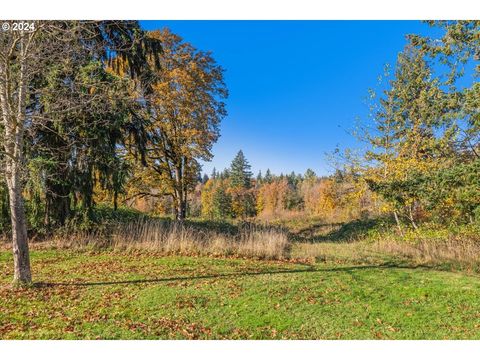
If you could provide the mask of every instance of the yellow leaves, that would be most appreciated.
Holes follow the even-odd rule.
[[[274,181],[270,183],[266,183],[261,186],[258,192],[257,198],[257,202],[256,206],[259,213],[262,212],[266,214],[272,214],[281,211],[285,208],[285,200],[290,190],[286,179],[282,179],[284,180]]]
[[[385,214],[387,213],[391,213],[394,209],[395,208],[391,204],[384,202],[383,202],[380,207],[380,212]]]
[[[150,167],[155,167],[149,172],[157,180],[154,184],[146,178],[142,177],[152,188],[162,187],[161,192],[170,194],[178,203],[185,192],[192,190],[197,180],[196,175],[199,170],[198,159],[207,160],[212,157],[211,148],[219,135],[218,125],[225,114],[224,104],[221,100],[226,92],[221,69],[209,54],[196,49],[190,44],[183,41],[181,37],[172,33],[167,29],[148,33],[150,37],[161,41],[163,50],[160,56],[160,68],[152,67],[156,73],[156,81],[152,86],[153,92],[145,97],[150,106],[149,111],[150,119],[147,131],[149,135],[147,144]],[[206,193],[202,195],[205,216],[212,217],[212,194],[209,188],[212,184],[205,184]],[[214,73],[220,76],[209,76]]]
[[[219,214],[219,210],[220,204],[218,204],[219,200],[219,196],[225,193],[228,188],[229,184],[229,180],[215,179],[209,179],[202,188],[201,193],[201,213],[204,218],[212,219],[219,216],[225,214]]]
[[[106,72],[109,74],[118,76],[122,78],[126,76],[129,65],[128,60],[125,59],[125,60],[120,57],[116,57],[111,60],[109,65],[106,68]]]
[[[305,209],[308,213],[316,215],[324,216],[332,212],[337,205],[339,199],[337,199],[334,181],[330,179],[326,179],[318,182],[305,182],[302,185],[302,191],[304,199]]]
[[[202,207],[201,211],[203,217],[211,219],[214,217],[213,205],[213,198],[215,186],[215,180],[211,179],[209,179],[205,184],[202,189],[201,194],[201,201]]]
[[[320,196],[319,209],[322,211],[330,211],[334,209],[336,205],[336,194],[333,180],[329,179],[320,182],[319,187],[319,198]]]

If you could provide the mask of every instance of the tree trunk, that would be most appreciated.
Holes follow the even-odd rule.
[[[118,209],[118,193],[115,189],[114,191],[113,198],[114,211],[117,211]]]
[[[187,216],[188,207],[187,194],[187,190],[188,189],[184,188],[183,193],[184,194],[183,201],[184,202],[183,207],[183,217],[186,218]]]
[[[411,223],[415,230],[416,229],[417,231],[418,227],[416,224],[415,219],[413,212],[413,206],[415,205],[410,205],[409,208],[409,219]]]
[[[178,167],[175,170],[175,180],[176,184],[175,195],[175,202],[176,208],[175,210],[176,220],[181,221],[185,220],[186,212],[186,205],[184,193],[182,168]]]
[[[185,201],[184,203],[183,199],[178,199],[177,201],[176,216],[176,220],[182,221],[185,220],[186,210]]]
[[[403,236],[403,230],[401,224],[401,223],[398,216],[397,211],[393,211],[394,217],[398,228],[401,236]]]
[[[14,163],[7,166],[7,182],[10,204],[12,231],[12,243],[14,262],[14,283],[27,284],[32,281],[30,266],[29,251],[24,206],[20,181],[20,170],[17,164]]]
[[[182,193],[182,192],[177,190],[175,193],[174,203],[175,205],[175,216],[176,220],[181,221],[185,220],[186,216],[186,202]]]
[[[19,50],[17,59],[12,55],[17,47],[12,45],[9,54],[5,54],[5,60],[0,66],[0,103],[4,136],[3,142],[5,153],[5,177],[8,189],[12,230],[12,246],[14,261],[14,282],[20,284],[29,284],[32,279],[31,275],[26,220],[23,198],[23,185],[21,179],[21,173],[24,155],[24,129],[26,118],[27,70],[27,57],[29,40],[26,33],[19,33],[17,45]],[[11,62],[13,58],[18,64],[17,82],[12,81]],[[16,89],[17,95],[13,96],[12,89]]]

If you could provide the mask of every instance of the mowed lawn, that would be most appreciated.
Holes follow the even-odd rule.
[[[312,265],[273,261],[162,256],[143,253],[101,252],[79,252],[60,250],[37,250],[32,253],[33,270],[37,287],[15,290],[10,284],[12,277],[12,257],[8,251],[0,251],[0,339],[480,339],[480,278],[463,274],[389,265],[364,265],[325,263]]]

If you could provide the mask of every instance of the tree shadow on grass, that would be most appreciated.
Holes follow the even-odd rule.
[[[314,240],[323,236],[327,236],[332,233],[336,231],[346,224],[343,223],[317,223],[301,229],[301,230],[291,234],[294,241],[299,241],[301,242],[306,241],[310,241]]]
[[[301,240],[312,242],[352,242],[360,239],[368,234],[369,232],[383,229],[392,225],[393,223],[391,218],[383,218],[365,219],[359,219],[347,223],[325,224],[317,224],[304,230],[299,234]]]
[[[387,269],[391,268],[404,269],[430,269],[431,267],[424,265],[414,265],[402,264],[391,262],[381,263],[383,264],[327,268],[316,268],[312,266],[308,268],[304,269],[276,270],[272,270],[260,272],[252,272],[230,273],[192,276],[146,279],[115,281],[85,282],[43,282],[35,283],[34,286],[39,288],[67,286],[68,287],[81,287],[98,286],[119,285],[142,284],[150,284],[180,281],[190,281],[210,279],[235,278],[242,277],[248,277],[266,275],[309,273],[349,272],[353,271],[375,269]]]

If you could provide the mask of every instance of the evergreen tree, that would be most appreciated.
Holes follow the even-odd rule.
[[[256,187],[260,186],[263,182],[263,179],[261,170],[260,170],[257,175],[256,180]]]
[[[310,168],[306,170],[304,177],[305,180],[309,182],[314,182],[316,180],[317,176],[315,172],[311,169]]]
[[[267,169],[266,173],[264,177],[264,181],[267,183],[271,183],[273,181],[273,177],[270,170],[271,169]]]
[[[227,185],[224,181],[220,181],[219,185],[215,190],[212,199],[213,214],[214,218],[221,219],[231,217],[232,213],[232,199],[230,194],[229,194]]]
[[[214,167],[211,174],[210,178],[214,180],[218,177],[218,174],[215,167]]]
[[[413,227],[417,227],[417,222],[424,214],[424,204],[422,204],[420,190],[418,186],[419,179],[424,175],[430,174],[441,168],[447,169],[453,165],[452,159],[454,135],[457,131],[446,122],[444,114],[448,107],[438,79],[432,76],[432,70],[422,51],[408,45],[403,52],[399,54],[394,76],[389,88],[380,100],[378,110],[375,114],[376,134],[369,137],[372,150],[367,153],[367,160],[380,165],[365,176],[370,188],[380,194],[386,199],[392,208],[395,218],[402,217],[408,220]]]
[[[286,176],[287,178],[288,183],[295,188],[297,187],[298,182],[298,178],[294,171],[293,171],[288,175]]]
[[[219,175],[218,177],[222,180],[225,180],[229,178],[230,177],[230,173],[229,169],[224,169]]]
[[[203,184],[207,184],[205,183],[209,180],[209,176],[206,174],[204,174],[201,180],[202,185]]]
[[[231,173],[231,183],[233,187],[239,187],[247,189],[251,187],[251,179],[252,175],[251,168],[241,149],[232,162],[230,169]]]

